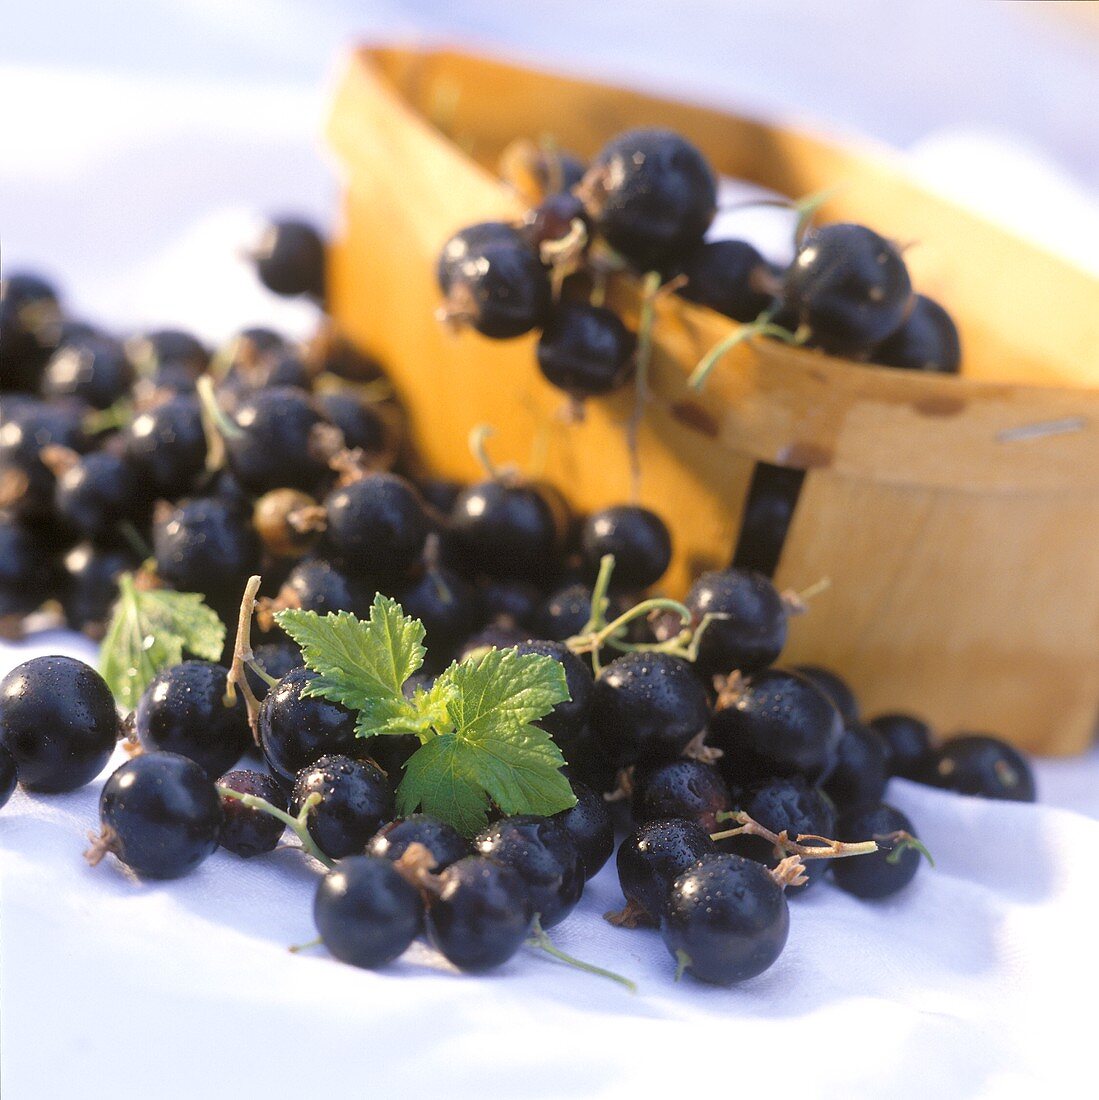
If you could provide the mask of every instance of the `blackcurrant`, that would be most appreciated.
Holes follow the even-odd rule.
[[[663,129],[638,129],[619,134],[600,151],[579,186],[579,193],[600,234],[636,267],[645,270],[665,268],[701,241],[716,212],[716,183],[714,174],[698,149],[679,135]]]
[[[443,247],[437,266],[438,284],[444,296],[448,315],[458,321],[469,324],[485,336],[503,338],[520,336],[543,324],[549,310],[551,298],[550,280],[535,249],[516,228],[497,222],[487,222],[468,227],[455,234]]]
[[[407,817],[384,823],[369,841],[366,847],[367,854],[396,861],[405,853],[411,844],[417,843],[425,846],[435,861],[434,871],[438,873],[470,854],[470,844],[452,826],[427,814],[413,814]]]
[[[688,662],[664,653],[637,652],[623,655],[606,666],[596,680],[589,720],[597,748],[617,767],[675,758],[696,735],[705,730],[710,713],[707,692]]]
[[[37,391],[43,366],[59,338],[61,326],[61,312],[56,289],[43,278],[28,272],[16,272],[0,278],[0,391]]]
[[[54,514],[55,474],[43,461],[42,452],[47,445],[54,444],[80,452],[86,449],[88,441],[82,426],[82,419],[86,409],[78,403],[71,402],[52,404],[36,401],[21,402],[9,415],[6,407],[0,426],[0,498],[18,516],[31,519],[49,519]]]
[[[572,780],[571,785],[577,801],[575,805],[554,815],[572,838],[580,852],[585,878],[590,879],[606,864],[614,850],[614,828],[608,805],[602,797],[582,782]]]
[[[686,284],[678,291],[682,297],[743,323],[752,322],[772,304],[772,277],[767,263],[757,249],[746,241],[722,240],[698,244],[675,265],[668,275],[686,277]]]
[[[333,554],[345,563],[349,570],[361,575],[396,577],[406,574],[419,560],[429,531],[429,522],[422,499],[412,484],[397,475],[378,473],[366,476],[334,491],[325,502],[327,517],[326,540]]]
[[[18,776],[15,761],[10,752],[0,742],[0,808],[7,803],[15,789],[18,781]]]
[[[307,558],[294,566],[279,589],[278,602],[283,607],[296,608],[323,614],[339,611],[349,611],[364,619],[367,615],[375,593],[375,584],[356,576],[350,576],[340,568],[321,558]]]
[[[530,627],[536,610],[543,597],[539,589],[530,583],[515,579],[487,578],[479,587],[479,600],[485,621],[519,628]]]
[[[185,500],[161,517],[154,526],[153,543],[158,577],[179,591],[204,593],[215,604],[238,595],[258,561],[258,540],[249,521],[222,499],[208,497]]]
[[[196,762],[173,753],[155,752],[141,754],[127,761],[111,774],[101,792],[99,812],[103,832],[100,844],[141,877],[168,879],[179,877],[192,871],[217,848],[222,821],[221,803],[213,782]]]
[[[67,656],[43,656],[26,661],[12,669],[0,682],[0,742],[14,758],[22,786],[28,790],[44,792],[64,792],[74,790],[91,781],[106,765],[119,734],[119,718],[111,692],[103,678],[87,664]]]
[[[226,795],[220,795],[223,819],[219,836],[220,847],[246,858],[274,851],[285,829],[283,822],[267,813],[247,806],[238,800]],[[259,797],[285,812],[287,804],[286,795],[276,780],[268,775],[248,769],[227,772],[217,780],[217,784],[241,793]]]
[[[880,365],[942,373],[959,373],[961,358],[961,348],[958,330],[946,310],[932,299],[918,293],[914,297],[911,311],[899,329],[872,352],[871,360]]]
[[[611,589],[618,591],[639,591],[651,587],[663,576],[671,561],[672,547],[670,532],[662,519],[649,509],[634,505],[618,505],[596,512],[585,521],[581,534],[581,545],[585,566],[592,579],[597,574],[602,557],[607,554],[614,554],[615,566],[611,578]]]
[[[704,676],[726,675],[735,670],[748,674],[765,668],[776,660],[785,644],[787,633],[787,613],[780,596],[771,581],[759,574],[738,569],[704,572],[691,587],[685,600],[697,627],[706,614],[721,616],[710,621],[701,637],[696,667]]]
[[[137,415],[124,435],[125,451],[139,470],[153,493],[172,500],[191,492],[206,467],[207,445],[199,402],[194,396],[180,395]]]
[[[86,336],[62,344],[51,358],[42,377],[42,392],[49,398],[76,398],[97,409],[106,409],[127,394],[134,377],[133,369],[122,345],[114,340],[100,336]]]
[[[860,714],[858,702],[851,687],[840,675],[829,669],[813,665],[795,665],[793,670],[811,681],[828,696],[839,711],[846,727],[860,723]]]
[[[195,761],[213,778],[235,765],[252,741],[243,697],[238,689],[232,702],[227,698],[227,669],[221,665],[201,660],[189,660],[159,672],[149,684],[136,705],[134,723],[138,740],[146,750],[166,751],[185,756]]]
[[[999,800],[1030,802],[1036,801],[1036,789],[1033,771],[1025,756],[1009,744],[991,735],[974,733],[955,736],[943,742],[933,756],[928,775],[931,784],[964,794]]]
[[[832,354],[863,358],[900,328],[911,306],[912,286],[904,260],[896,246],[865,226],[845,222],[821,227],[805,236],[784,279],[783,297],[785,305],[796,315],[799,324],[808,327],[813,343]]]
[[[530,654],[550,657],[559,662],[565,673],[567,690],[570,696],[569,700],[557,704],[550,713],[535,724],[545,730],[561,745],[567,744],[577,738],[583,729],[587,719],[594,687],[592,675],[584,663],[561,642],[534,640],[525,640],[515,647],[519,654]]]
[[[582,201],[570,191],[564,190],[547,195],[545,199],[526,213],[522,222],[521,231],[530,244],[537,249],[544,243],[560,241],[569,236],[573,229],[574,222],[579,220],[590,234],[591,224]]]
[[[107,451],[97,451],[79,458],[58,474],[55,492],[56,512],[83,537],[103,541],[117,535],[119,524],[125,520],[141,524],[149,503],[149,498],[139,470],[131,460]]]
[[[127,353],[139,372],[151,379],[157,387],[175,393],[194,393],[196,380],[206,371],[210,357],[207,348],[192,334],[179,330],[163,329],[150,331],[130,338],[126,344]]]
[[[733,699],[720,700],[710,725],[710,740],[724,752],[720,764],[728,782],[737,786],[749,786],[771,777],[800,775],[812,782],[822,781],[833,769],[843,729],[842,719],[830,699],[806,678],[786,670],[770,669],[751,677]]]
[[[870,803],[878,804],[884,795],[889,775],[886,749],[880,737],[872,728],[857,723],[846,727],[838,746],[835,766],[824,783],[824,790],[842,812],[849,808]]]
[[[254,660],[266,673],[277,681],[293,670],[303,667],[303,657],[297,644],[288,639],[261,644],[253,650]],[[266,698],[271,686],[250,668],[246,667],[246,675],[256,698],[261,701]]]
[[[554,590],[536,607],[532,616],[532,627],[540,638],[561,642],[580,634],[591,616],[592,587],[581,582],[573,582]]]
[[[891,775],[917,781],[926,781],[929,770],[932,765],[932,751],[931,730],[925,722],[911,715],[900,713],[890,713],[874,717],[868,725],[880,735],[886,750],[887,766]]]
[[[542,374],[552,385],[578,399],[604,395],[619,389],[628,381],[632,371],[636,339],[613,310],[580,302],[562,302],[556,306],[546,323],[536,349],[537,363]]]
[[[375,408],[348,392],[337,391],[317,395],[316,402],[322,412],[343,434],[345,448],[362,450],[367,457],[374,459],[389,452],[393,446],[390,427]]]
[[[426,632],[426,643],[432,658],[439,652],[452,650],[462,638],[467,637],[476,630],[482,621],[481,607],[478,590],[463,577],[446,567],[434,566],[423,570],[420,575],[401,588],[396,596],[406,615],[421,620]]]
[[[384,773],[373,763],[340,755],[327,755],[297,773],[290,800],[290,813],[297,816],[308,796],[319,793],[322,800],[308,811],[306,827],[320,849],[331,858],[338,859],[364,850],[367,843],[385,821],[392,817],[393,795]]]
[[[661,935],[668,950],[677,961],[680,971],[714,984],[726,985],[756,977],[774,964],[786,944],[789,928],[789,908],[782,888],[763,865],[732,854],[722,854],[684,872],[673,882],[661,922]]]
[[[447,868],[440,876],[437,892],[428,894],[425,923],[428,940],[454,965],[467,972],[481,972],[503,965],[526,941],[535,913],[529,890],[522,876],[510,867],[485,858],[467,857]]]
[[[899,891],[910,882],[917,872],[921,859],[920,851],[903,840],[885,840],[899,830],[915,836],[911,822],[901,811],[888,804],[872,804],[854,809],[840,817],[837,827],[837,840],[846,841],[878,840],[879,850],[868,854],[833,860],[833,880],[839,888],[860,898],[875,899],[887,897]]]
[[[518,873],[528,888],[534,911],[539,915],[543,927],[548,928],[562,921],[579,901],[585,882],[584,867],[579,849],[564,825],[558,820],[530,815],[519,815],[503,819],[490,826],[475,838],[472,845],[474,853],[510,867]]]
[[[417,890],[403,878],[390,861],[371,856],[352,856],[341,860],[319,883],[314,900],[313,917],[319,934],[329,952],[340,961],[368,969],[381,967],[403,953],[420,931],[423,923],[423,903]]]
[[[718,850],[707,831],[695,822],[681,819],[660,819],[642,824],[621,843],[616,857],[617,869],[621,888],[626,899],[656,923],[660,920],[673,881],[682,873],[697,862],[718,855]]]
[[[689,820],[697,823],[709,834],[726,827],[718,822],[717,814],[730,811],[732,804],[728,788],[718,769],[696,760],[683,758],[645,769],[640,768],[634,773],[633,816],[639,822],[672,818]]]
[[[274,293],[285,296],[309,295],[323,301],[325,285],[325,242],[315,227],[307,222],[291,218],[274,219],[266,226],[250,254],[261,282]]]

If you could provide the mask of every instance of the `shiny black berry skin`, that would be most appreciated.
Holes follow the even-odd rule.
[[[393,795],[385,774],[371,762],[340,755],[328,755],[299,771],[292,790],[289,812],[296,817],[309,794],[320,793],[321,801],[308,812],[307,828],[320,849],[331,858],[337,859],[362,851],[384,822],[393,816]]]
[[[837,839],[848,842],[878,839],[879,850],[873,853],[833,860],[833,880],[840,889],[863,899],[878,899],[894,895],[913,879],[921,861],[921,852],[911,847],[904,847],[896,857],[896,844],[879,839],[901,830],[915,835],[911,822],[901,811],[888,804],[872,805],[855,809],[841,816],[837,826]]]
[[[247,859],[272,851],[277,847],[285,828],[283,823],[269,814],[246,806],[240,801],[225,795],[220,795],[223,818],[219,839],[221,847]],[[284,812],[287,807],[286,795],[276,780],[263,773],[247,770],[227,772],[216,781],[219,786],[226,786],[235,791],[260,797]]]
[[[126,340],[127,354],[140,373],[150,377],[157,387],[178,394],[194,393],[196,380],[205,372],[211,358],[207,349],[194,335],[181,330],[163,329],[149,331]]]
[[[84,456],[58,476],[55,492],[56,512],[85,539],[107,540],[116,535],[121,521],[140,522],[150,502],[138,468],[129,460],[106,451],[97,451]]]
[[[534,614],[543,597],[542,593],[533,585],[519,580],[488,578],[479,587],[479,602],[486,622],[512,626],[521,629],[532,625]]]
[[[749,786],[771,777],[800,775],[812,783],[824,780],[834,767],[843,728],[841,716],[827,696],[809,680],[789,671],[768,669],[750,678],[736,698],[723,705],[719,702],[710,725],[710,741],[725,753],[719,762],[728,782],[736,786]]]
[[[119,735],[119,719],[112,694],[105,681],[91,666],[66,656],[43,656],[26,661],[12,669],[0,682],[0,743],[13,756],[22,786],[28,790],[48,793],[73,791],[91,781],[105,767]]]
[[[268,675],[278,680],[294,669],[303,667],[304,661],[299,647],[290,638],[274,642],[265,643],[256,647],[253,652],[256,661]],[[245,672],[254,695],[260,701],[266,698],[271,686],[246,666]]]
[[[475,854],[508,866],[517,872],[527,886],[534,911],[539,915],[543,927],[548,928],[562,921],[579,901],[585,882],[584,867],[579,849],[564,825],[556,819],[529,815],[519,815],[500,820],[480,833],[471,844]]]
[[[468,580],[446,567],[438,566],[426,569],[395,594],[406,615],[420,620],[425,628],[429,657],[436,657],[436,651],[449,651],[463,638],[473,633],[483,621],[479,592]]]
[[[527,938],[535,913],[530,894],[522,876],[512,868],[485,858],[467,857],[449,867],[439,878],[439,892],[428,895],[424,929],[429,940],[453,965],[466,972],[483,972],[502,965],[515,954]]]
[[[585,784],[577,780],[572,780],[571,785],[577,800],[575,805],[552,816],[568,831],[579,851],[586,879],[590,879],[606,864],[614,850],[614,828],[608,805],[602,797]]]
[[[694,821],[708,833],[730,827],[717,819],[717,815],[733,809],[728,787],[717,768],[696,760],[681,758],[650,769],[637,769],[634,776],[633,815],[637,822],[673,818]]]
[[[134,377],[133,368],[120,343],[102,336],[85,336],[65,343],[54,353],[46,367],[42,379],[42,393],[50,398],[76,398],[98,409],[106,409],[127,394]]]
[[[276,294],[283,296],[309,295],[318,300],[323,300],[325,285],[325,241],[314,226],[300,219],[280,218],[271,221],[264,229],[250,255],[262,284]]]
[[[726,853],[684,872],[672,885],[661,923],[661,935],[669,952],[691,976],[713,984],[727,985],[753,978],[768,969],[777,960],[786,943],[789,929],[789,910],[782,888],[761,864]]]
[[[233,705],[226,705],[227,670],[224,666],[203,660],[190,660],[158,672],[139,699],[135,712],[135,730],[139,741],[145,750],[172,752],[192,759],[214,778],[236,764],[252,742],[244,700],[238,689]]]
[[[283,605],[324,614],[343,610],[352,612],[361,617],[367,616],[375,591],[375,585],[362,577],[348,575],[344,570],[324,559],[308,558],[294,566],[279,589],[279,602]]]
[[[423,844],[435,860],[434,872],[438,873],[470,854],[470,846],[467,840],[448,824],[427,814],[413,814],[405,818],[384,823],[369,841],[366,847],[367,854],[397,861],[413,843]]]
[[[355,737],[355,713],[340,705],[317,696],[303,695],[304,688],[316,677],[316,673],[300,666],[287,673],[268,693],[261,706],[257,723],[264,757],[272,771],[286,783],[293,782],[298,772],[328,754],[349,754],[357,751],[361,741]]]
[[[178,591],[203,593],[216,602],[227,597],[237,596],[258,562],[259,544],[250,522],[222,499],[208,497],[185,500],[154,526],[153,543],[158,576]]]
[[[18,777],[15,760],[4,746],[0,743],[0,808],[6,804],[14,791],[18,781]]]
[[[598,750],[613,764],[620,767],[675,758],[693,737],[705,729],[709,716],[709,703],[705,689],[687,662],[666,653],[627,653],[607,665],[595,682],[589,721]]]
[[[564,540],[565,520],[540,488],[534,485],[507,485],[497,480],[489,480],[467,488],[460,493],[451,512],[448,546],[457,567],[469,575],[481,573],[496,577],[525,579],[537,584],[544,583],[548,574],[552,575]]]
[[[42,460],[42,449],[50,443],[81,452],[87,448],[88,441],[81,420],[88,409],[78,403],[50,404],[35,400],[22,401],[9,412],[8,407],[10,399],[5,399],[4,415],[0,423],[0,484],[8,493],[14,486],[17,491],[10,505],[12,513],[23,519],[51,519],[53,515],[56,478],[53,472]]]
[[[785,274],[783,302],[810,331],[813,344],[833,354],[863,359],[900,328],[912,303],[912,287],[908,272],[897,246],[863,225],[839,223],[821,227],[803,238],[794,261]]]
[[[916,781],[926,781],[933,754],[930,728],[921,720],[911,715],[900,713],[891,713],[877,716],[868,725],[880,735],[886,751],[887,764],[890,775]]]
[[[746,792],[739,801],[739,808],[761,825],[775,833],[786,831],[791,839],[810,834],[832,838],[836,829],[836,809],[830,798],[817,787],[797,776],[781,779],[774,779]],[[759,836],[743,835],[718,842],[723,851],[730,851],[774,868],[787,854]],[[796,895],[807,889],[822,878],[832,860],[805,860],[804,872],[808,879],[804,885],[787,887],[787,894]],[[729,822],[726,828],[735,827],[735,822]]]
[[[640,270],[663,269],[700,242],[716,211],[716,180],[700,151],[676,133],[659,129],[639,129],[619,134],[599,152],[581,183],[579,192],[598,230],[610,245]]]
[[[235,411],[234,420],[243,433],[226,435],[225,444],[230,468],[245,488],[257,495],[279,488],[294,488],[309,492],[328,478],[329,470],[315,443],[316,429],[327,423],[308,395],[296,387],[277,386],[257,390],[247,395]]]
[[[535,724],[550,734],[558,744],[564,745],[574,740],[581,734],[588,716],[594,685],[591,673],[579,657],[560,641],[526,640],[515,647],[517,653],[546,656],[558,661],[563,667],[570,699],[555,706],[551,712]]]
[[[660,819],[642,824],[621,843],[616,856],[617,870],[622,891],[627,900],[640,907],[655,923],[660,920],[673,881],[696,862],[716,856],[719,850],[706,831],[695,822],[681,819]]]
[[[419,561],[430,526],[423,502],[417,490],[405,479],[393,474],[378,473],[366,476],[334,491],[325,502],[327,517],[326,540],[333,554],[358,575],[398,577],[407,573]]]
[[[567,584],[549,593],[536,608],[532,617],[532,626],[538,637],[561,643],[580,633],[591,617],[592,588],[587,584],[576,582]]]
[[[824,667],[812,665],[794,665],[792,670],[809,679],[828,696],[839,711],[846,726],[857,724],[861,721],[859,705],[856,696],[847,682],[837,673]]]
[[[544,378],[552,385],[578,399],[605,395],[621,388],[632,375],[636,338],[613,310],[580,302],[563,302],[555,307],[544,328],[536,349],[537,363]]]
[[[959,372],[961,361],[961,345],[957,328],[946,310],[932,299],[919,294],[914,297],[911,311],[899,329],[872,352],[871,361],[880,365],[933,372],[955,374]]]
[[[993,736],[973,733],[955,736],[943,742],[934,754],[927,778],[934,785],[963,794],[998,800],[1032,802],[1036,801],[1036,789],[1032,769],[1025,756],[1012,746]]]
[[[787,613],[779,594],[770,580],[759,574],[737,569],[704,572],[691,587],[684,602],[692,613],[696,626],[707,613],[727,616],[711,621],[702,635],[696,667],[703,676],[726,675],[735,670],[748,674],[767,667],[776,660],[785,644],[787,633]]]
[[[140,877],[163,879],[177,878],[192,871],[217,848],[223,813],[214,783],[202,769],[190,759],[171,753],[154,752],[141,754],[123,763],[106,781],[99,802],[100,821],[107,834],[108,848]]]
[[[438,284],[455,318],[469,324],[483,335],[494,338],[508,338],[522,335],[544,324],[550,307],[551,293],[549,278],[536,251],[519,230],[498,221],[469,226],[456,234],[443,246],[437,269]]]
[[[195,398],[183,394],[139,414],[124,434],[126,452],[153,493],[162,497],[173,500],[192,491],[205,468],[207,445],[199,403]]]
[[[753,474],[732,564],[734,568],[756,572],[768,577],[773,576],[778,564],[804,479],[805,471],[758,462]]]
[[[318,395],[314,398],[320,410],[343,434],[345,446],[350,449],[361,449],[367,457],[384,454],[390,446],[390,432],[383,418],[374,408],[360,400],[351,393],[337,391]]]
[[[314,923],[328,951],[339,960],[362,968],[373,969],[383,966],[403,953],[421,930],[423,922],[423,905],[418,891],[397,873],[390,861],[371,856],[351,856],[339,861],[318,884],[313,907]]]
[[[43,366],[59,338],[61,327],[61,312],[56,289],[43,278],[28,272],[15,272],[0,278],[0,391],[37,391]]]
[[[743,323],[752,322],[773,303],[768,288],[771,278],[767,263],[755,247],[747,242],[738,240],[722,240],[699,244],[680,261],[669,274],[685,276],[688,282],[677,291],[682,297]]]
[[[579,220],[590,234],[591,224],[581,200],[569,190],[563,190],[546,196],[541,203],[531,208],[524,217],[521,227],[521,231],[526,240],[537,250],[543,243],[560,241],[569,236],[573,229],[573,223]],[[584,173],[581,166],[580,177]]]
[[[651,587],[663,576],[671,561],[672,547],[670,532],[662,519],[649,509],[634,505],[620,505],[607,508],[593,514],[585,521],[581,533],[581,548],[586,569],[593,580],[598,572],[601,558],[608,553],[615,556],[615,566],[611,579],[612,590],[637,592]]]
[[[886,749],[879,735],[872,728],[859,724],[847,725],[838,746],[835,766],[823,785],[825,791],[841,811],[860,805],[879,803],[884,795],[889,776]]]

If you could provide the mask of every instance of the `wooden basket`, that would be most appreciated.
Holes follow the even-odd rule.
[[[694,573],[729,563],[754,466],[759,460],[808,470],[775,577],[778,586],[801,589],[827,576],[832,584],[792,626],[785,662],[822,662],[849,678],[868,713],[900,708],[924,715],[944,732],[965,728],[993,731],[1032,751],[1068,755],[1091,743],[1099,703],[1099,281],[918,187],[878,150],[858,150],[725,113],[456,53],[362,50],[351,59],[332,112],[329,133],[346,174],[342,232],[331,259],[332,310],[345,334],[386,365],[410,417],[414,446],[433,472],[466,481],[479,475],[465,443],[472,425],[488,421],[499,431],[491,450],[501,461],[527,462],[534,438],[550,429],[544,471],[582,512],[629,498],[630,468],[623,428],[634,403],[632,392],[589,402],[585,423],[565,427],[556,417],[563,399],[535,370],[533,337],[503,342],[448,333],[432,316],[440,301],[434,274],[439,247],[452,232],[479,219],[519,217],[522,207],[494,173],[501,153],[514,138],[550,134],[563,147],[590,156],[615,132],[640,125],[672,127],[699,145],[717,170],[796,197],[838,186],[819,217],[865,222],[896,239],[919,242],[907,255],[917,287],[944,302],[958,321],[966,353],[962,378],[867,367],[762,340],[742,344],[719,364],[702,396],[685,387],[687,373],[734,323],[672,296],[658,305],[650,409],[641,431],[642,501],[665,517],[673,532],[677,555],[664,587],[681,596]],[[636,326],[639,286],[628,279],[611,291],[615,307]]]

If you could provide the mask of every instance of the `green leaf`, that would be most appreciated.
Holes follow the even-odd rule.
[[[485,825],[488,806],[494,802],[504,813],[552,814],[576,804],[570,785],[559,769],[565,762],[551,736],[531,724],[569,697],[563,667],[552,658],[499,649],[450,667],[439,677],[434,690],[446,699],[446,709],[453,730],[430,741],[411,757],[397,795],[402,815],[420,806],[469,836]]]
[[[219,661],[223,650],[226,630],[216,613],[205,604],[200,594],[177,592],[165,589],[138,590],[132,574],[123,574],[119,580],[119,594],[101,650],[100,670],[119,704],[128,710],[135,707],[142,693],[158,672],[181,662],[185,652],[206,660]]]
[[[301,647],[306,665],[319,674],[305,689],[305,694],[324,697],[359,712],[355,733],[362,737],[394,733],[420,732],[424,725],[416,705],[403,697],[402,685],[421,666],[425,652],[423,641],[425,630],[419,621],[405,615],[397,602],[378,593],[365,623],[349,611],[324,615],[292,608],[278,612],[275,619]]]

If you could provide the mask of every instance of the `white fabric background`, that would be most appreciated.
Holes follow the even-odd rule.
[[[0,1089],[5,1099],[225,1095],[500,1096],[746,1095],[948,1097],[1085,1094],[1092,1075],[1094,1037],[1088,1000],[1099,977],[1093,933],[1097,901],[1090,846],[1099,840],[1099,754],[1038,764],[1040,806],[981,803],[895,781],[888,796],[910,815],[937,858],[899,898],[867,905],[824,885],[793,903],[790,945],[772,971],[732,991],[670,981],[673,967],[655,933],[612,930],[599,915],[620,902],[613,866],[591,883],[579,910],[553,933],[564,948],[637,979],[638,996],[525,951],[489,978],[456,977],[421,947],[376,975],[284,949],[312,937],[313,872],[295,851],[247,863],[220,852],[180,883],[138,884],[110,860],[92,871],[81,860],[85,832],[95,825],[98,783],[68,796],[14,798],[0,813]],[[4,269],[30,264],[59,276],[76,310],[116,325],[184,323],[214,339],[258,321],[308,331],[309,311],[262,294],[233,253],[260,211],[286,209],[330,218],[336,185],[319,139],[329,75],[343,45],[366,34],[452,36],[743,107],[867,133],[907,151],[914,173],[1099,272],[1099,47],[1090,39],[1024,5],[929,0],[880,3],[679,2],[397,3],[183,0],[42,0],[6,8],[0,54],[0,245]],[[69,652],[92,659],[91,647],[71,635],[45,634],[0,649],[0,672],[37,653]]]

